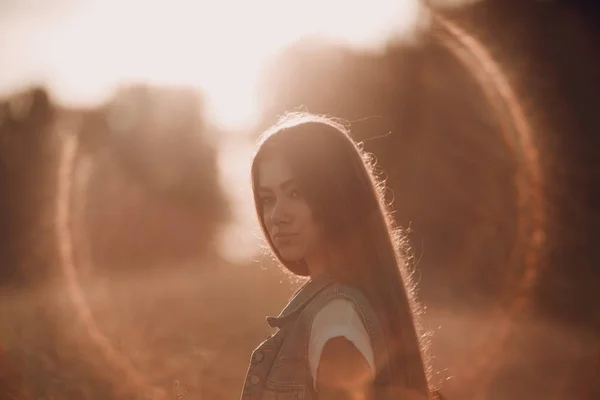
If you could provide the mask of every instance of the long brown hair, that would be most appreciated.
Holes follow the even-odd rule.
[[[291,263],[281,258],[270,238],[265,226],[257,189],[258,185],[257,167],[266,154],[273,152],[282,155],[287,162],[324,235],[331,259],[327,267],[327,273],[336,281],[357,287],[366,295],[377,313],[386,334],[389,353],[388,360],[394,376],[394,384],[417,390],[428,395],[429,387],[422,346],[416,323],[418,308],[414,296],[414,285],[408,272],[406,258],[402,251],[403,243],[401,231],[394,226],[389,207],[384,200],[384,185],[374,172],[373,158],[357,143],[351,138],[347,129],[341,124],[330,118],[304,113],[291,113],[261,136],[251,169],[256,209],[262,229],[272,250],[280,263],[296,274],[308,276],[308,269],[301,263]]]

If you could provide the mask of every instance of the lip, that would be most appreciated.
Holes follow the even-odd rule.
[[[287,239],[297,236],[297,233],[277,233],[273,235],[273,238],[274,240]]]

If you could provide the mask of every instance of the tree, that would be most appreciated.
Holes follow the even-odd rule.
[[[0,181],[2,185],[2,205],[0,217],[2,229],[0,248],[1,282],[19,284],[40,282],[44,280],[56,265],[56,257],[53,227],[52,201],[54,174],[55,139],[51,132],[55,111],[45,91],[39,87],[13,95],[0,104]]]
[[[102,268],[127,268],[157,266],[175,263],[196,262],[213,251],[213,240],[218,228],[228,218],[228,206],[218,180],[217,152],[210,126],[202,116],[203,106],[200,94],[187,89],[134,86],[123,89],[110,104],[87,115],[83,123],[82,136],[87,138],[94,154],[95,172],[90,179],[86,217],[89,230],[92,259]]]

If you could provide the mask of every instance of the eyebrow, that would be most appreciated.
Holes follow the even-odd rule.
[[[292,178],[289,179],[281,183],[279,186],[280,187],[283,189],[287,188],[294,185],[295,184],[295,180]],[[267,187],[261,186],[259,186],[259,191],[268,192],[272,192],[272,189]]]

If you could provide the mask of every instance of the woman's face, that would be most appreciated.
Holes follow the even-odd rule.
[[[271,240],[282,258],[290,263],[308,259],[314,256],[320,242],[320,235],[318,227],[313,217],[312,212],[305,198],[294,180],[290,168],[281,156],[274,155],[262,159],[257,167],[258,197],[261,204],[263,221]]]

